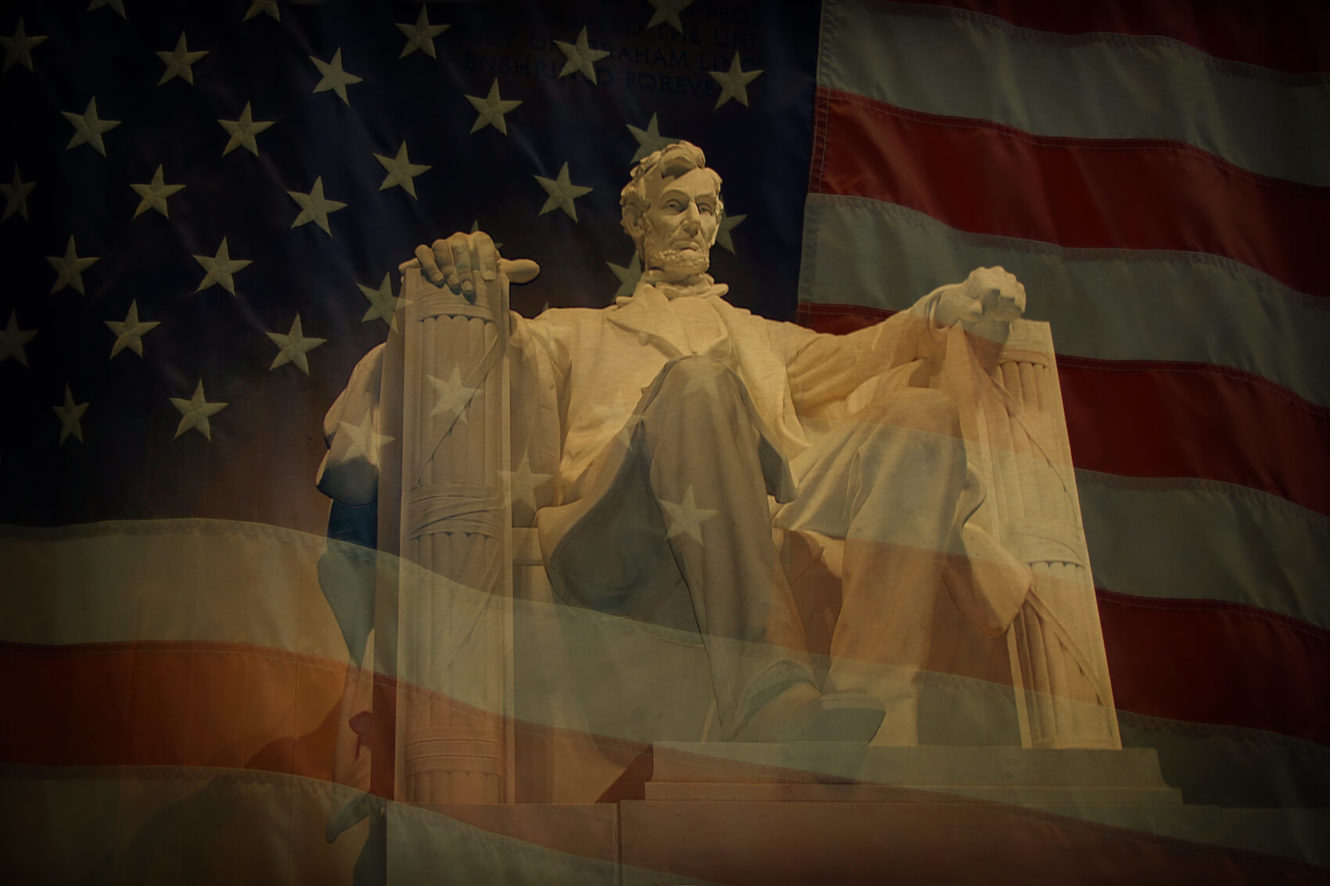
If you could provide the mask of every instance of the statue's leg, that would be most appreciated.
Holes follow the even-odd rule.
[[[965,477],[966,459],[956,407],[947,395],[931,389],[909,388],[841,423],[795,462],[795,471],[801,482],[799,497],[776,514],[782,528],[809,530],[845,539],[841,609],[833,636],[827,690],[866,690],[880,699],[887,711],[874,743],[913,744],[918,742],[917,721],[920,678],[930,650],[934,606],[943,589],[942,570],[947,558],[962,555],[955,531],[956,507]]]
[[[650,489],[659,505],[672,554],[685,581],[710,659],[723,732],[730,737],[768,703],[795,687],[803,697],[816,697],[802,626],[771,536],[771,519],[762,464],[760,422],[743,383],[731,368],[711,358],[691,357],[669,363],[645,393],[637,412],[636,444],[648,464]]]

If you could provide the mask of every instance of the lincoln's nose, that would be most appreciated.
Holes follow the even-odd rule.
[[[682,223],[685,229],[691,233],[695,233],[700,230],[700,215],[695,204],[690,204],[687,210]]]

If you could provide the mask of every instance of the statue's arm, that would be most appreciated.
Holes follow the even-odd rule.
[[[514,470],[526,456],[530,469],[539,473],[554,473],[558,467],[566,421],[568,380],[578,327],[568,316],[575,312],[553,311],[531,320],[511,311],[507,358],[510,371],[510,410],[507,418],[509,435],[515,455]],[[471,301],[492,281],[499,280],[506,294],[508,282],[524,283],[536,278],[540,269],[537,263],[528,259],[503,259],[489,234],[479,231],[453,234],[416,247],[414,260],[426,281]],[[536,491],[537,504],[549,503],[541,499],[552,488],[552,484]]]
[[[378,412],[384,345],[377,346],[358,362],[345,389],[340,393],[325,417],[323,431],[328,450],[317,473],[317,488],[332,499],[327,532],[330,543],[318,559],[318,581],[335,616],[353,661],[362,663],[373,620],[375,558],[370,553],[377,545],[378,442]]]
[[[871,326],[843,335],[811,333],[805,330],[793,337],[791,355],[787,361],[797,411],[814,412],[846,399],[862,385],[895,370],[909,373],[908,385],[926,386],[943,353],[946,329],[959,324],[970,334],[971,347],[995,352],[1006,340],[1010,322],[1022,315],[1027,300],[1023,285],[1002,267],[974,269],[962,282],[941,286],[919,299],[912,307]]]

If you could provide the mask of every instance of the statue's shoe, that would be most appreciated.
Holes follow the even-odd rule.
[[[821,693],[810,683],[799,683],[785,690],[748,717],[729,738],[734,741],[765,742],[827,742],[831,741],[867,743],[874,737],[884,716],[884,708],[876,698],[864,692],[850,691]]]

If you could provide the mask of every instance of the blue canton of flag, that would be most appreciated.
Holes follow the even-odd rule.
[[[268,3],[173,4],[130,1],[61,14],[35,4],[2,24],[9,34],[0,97],[10,127],[0,159],[8,182],[3,247],[6,276],[0,322],[13,318],[0,371],[8,422],[0,440],[0,520],[48,526],[108,519],[199,516],[244,519],[319,532],[327,505],[309,481],[320,456],[319,421],[357,358],[385,336],[400,264],[418,244],[477,225],[494,235],[506,256],[535,258],[544,267],[540,281],[514,292],[515,309],[532,315],[546,305],[601,305],[611,301],[632,265],[632,245],[618,227],[618,191],[635,156],[677,137],[700,143],[727,178],[727,224],[716,259],[716,277],[732,283],[735,301],[776,317],[793,316],[811,121],[816,7],[735,3],[442,4]],[[554,182],[574,186],[579,195],[550,212]]]

